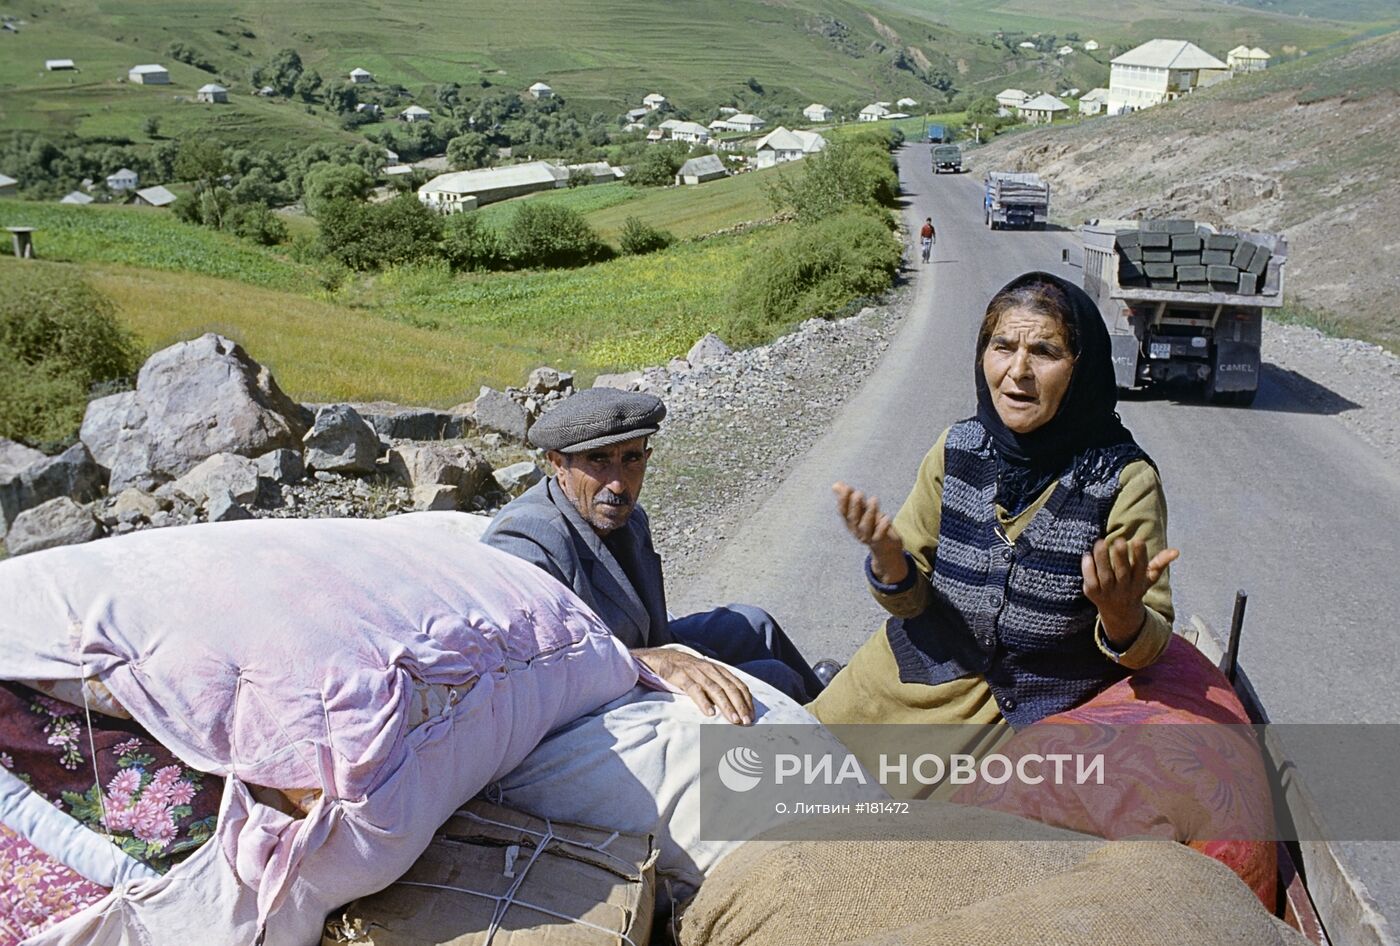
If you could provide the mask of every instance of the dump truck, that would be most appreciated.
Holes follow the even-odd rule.
[[[935,174],[946,172],[955,173],[962,172],[962,150],[957,144],[939,144],[931,147],[931,157],[932,167]]]
[[[938,144],[947,142],[951,140],[951,135],[945,125],[941,124],[932,124],[927,127],[927,141],[931,144]]]
[[[1110,333],[1117,385],[1124,390],[1183,382],[1199,385],[1212,402],[1245,406],[1253,403],[1259,384],[1261,331],[1264,310],[1283,305],[1283,268],[1287,258],[1287,242],[1281,235],[1216,228],[1188,220],[1091,222],[1081,229],[1084,248],[1083,285],[1098,305]]]
[[[986,226],[992,230],[1016,227],[1044,229],[1049,221],[1050,185],[1036,174],[993,171],[985,175],[984,212]]]

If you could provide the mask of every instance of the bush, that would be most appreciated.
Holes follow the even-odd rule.
[[[404,195],[384,204],[372,205],[345,199],[331,200],[322,207],[319,215],[320,237],[329,254],[351,269],[365,271],[391,266],[427,261],[437,256],[443,233],[442,219],[423,205],[412,195]]]
[[[262,203],[237,204],[230,208],[225,220],[225,228],[240,237],[251,240],[265,246],[273,246],[287,241],[288,233],[285,223],[271,211],[267,205]]]
[[[663,249],[675,242],[675,236],[668,231],[662,230],[645,223],[635,216],[630,216],[625,221],[620,240],[620,246],[623,253],[629,255],[641,255]]]
[[[778,246],[776,250],[753,260],[742,274],[734,297],[734,315],[724,337],[732,343],[749,344],[771,336],[774,329],[809,318],[829,316],[858,297],[878,295],[890,287],[899,265],[903,249],[880,214],[867,211],[851,210],[799,226],[791,240]]]
[[[118,324],[112,303],[76,275],[60,267],[26,264],[6,268],[6,292],[0,295],[0,436],[37,446],[59,444],[77,435],[89,393],[94,385],[131,376],[139,366],[135,340]]]
[[[644,186],[665,186],[673,184],[677,173],[685,160],[687,152],[681,147],[668,144],[654,144],[648,146],[646,150],[634,164],[628,176],[629,183]]]
[[[539,202],[525,202],[516,210],[505,235],[505,243],[511,262],[520,268],[560,268],[584,265],[608,258],[613,253],[580,214],[570,208]]]
[[[802,222],[814,222],[846,211],[854,207],[889,207],[897,201],[899,187],[898,178],[885,142],[889,139],[884,135],[862,135],[830,144],[824,151],[803,161],[803,173],[779,179],[769,190],[770,200],[778,210],[792,208]]]
[[[506,254],[498,234],[475,213],[466,212],[449,215],[446,220],[441,253],[455,271],[491,270],[505,268]]]
[[[309,213],[318,217],[322,207],[335,200],[364,200],[373,189],[374,180],[363,168],[352,164],[321,163],[308,170],[303,182],[305,204]]]

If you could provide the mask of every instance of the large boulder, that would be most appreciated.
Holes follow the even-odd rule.
[[[480,394],[474,403],[475,407],[474,414],[476,423],[479,428],[503,434],[517,441],[524,442],[530,423],[530,418],[527,409],[507,394],[488,387],[482,387]]]
[[[508,493],[512,493],[521,488],[532,486],[543,478],[543,473],[533,461],[523,461],[493,471],[493,477],[500,489]]]
[[[387,462],[390,472],[403,484],[416,491],[422,487],[442,485],[455,487],[457,501],[463,504],[469,503],[490,480],[493,472],[489,463],[473,449],[462,443],[398,444],[389,451]]]
[[[145,422],[145,413],[138,402],[136,391],[132,390],[97,398],[88,403],[80,430],[79,438],[88,448],[98,465],[109,475],[117,455],[117,446],[125,430],[141,430]]]
[[[293,484],[301,481],[305,476],[305,467],[300,451],[282,448],[259,456],[255,461],[258,475],[275,483],[282,484]]]
[[[83,443],[76,443],[61,454],[51,457],[38,454],[39,458],[18,473],[6,476],[0,471],[0,534],[7,530],[19,514],[58,497],[70,497],[78,503],[88,503],[100,496],[102,485],[101,471]],[[12,449],[7,452],[11,462],[16,462],[29,455]]]
[[[68,497],[61,496],[24,511],[17,516],[5,539],[6,548],[10,555],[18,555],[64,545],[83,543],[101,537],[104,531],[90,508],[76,503]]]
[[[214,498],[226,493],[231,495],[236,502],[243,503],[255,502],[258,494],[258,468],[256,462],[246,457],[228,453],[222,453],[210,457],[169,485],[169,490],[193,503],[198,507],[204,507]]]
[[[552,393],[566,394],[572,391],[573,385],[573,377],[572,373],[560,371],[549,366],[540,366],[530,371],[525,388],[526,393],[537,395],[544,395]]]
[[[593,388],[612,388],[627,391],[637,391],[643,380],[643,371],[632,371],[623,373],[611,374],[601,374],[596,377],[593,383]]]
[[[4,534],[10,523],[23,509],[25,490],[23,483],[23,473],[30,467],[46,459],[42,452],[11,440],[0,438],[0,537]]]
[[[320,407],[316,413],[313,425],[304,437],[304,461],[307,468],[324,472],[357,474],[374,472],[379,450],[379,439],[374,429],[349,404],[333,404]]]
[[[111,489],[119,490],[131,485],[150,487],[182,475],[210,456],[224,452],[253,457],[272,449],[298,446],[310,422],[304,410],[281,391],[268,369],[258,364],[235,342],[211,332],[191,341],[178,343],[152,355],[139,372],[134,400],[115,402],[104,410],[115,415],[125,407],[114,446],[108,452],[104,438],[116,423],[112,418],[92,419],[91,435],[111,461]]]
[[[371,425],[380,437],[389,440],[417,440],[428,441],[460,438],[470,425],[470,421],[459,413],[439,411],[427,408],[404,408],[388,411],[381,410],[367,411],[360,408],[360,413]]]
[[[732,356],[732,349],[714,333],[707,333],[694,344],[687,354],[685,359],[691,367],[700,367],[721,362]]]

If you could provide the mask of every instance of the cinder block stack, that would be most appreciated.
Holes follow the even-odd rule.
[[[1237,294],[1257,294],[1271,255],[1269,248],[1230,235],[1218,234],[1189,220],[1143,220],[1139,228],[1119,230],[1116,235],[1120,285],[1177,291],[1218,292]]]

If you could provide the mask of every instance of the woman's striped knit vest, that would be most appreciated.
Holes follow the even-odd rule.
[[[1098,650],[1093,635],[1098,611],[1084,594],[1080,557],[1104,534],[1124,465],[1147,456],[1133,443],[1097,450],[1092,463],[1076,462],[1056,484],[1048,500],[1013,543],[1007,541],[996,518],[996,463],[986,430],[975,418],[954,425],[947,436],[940,531],[932,578],[932,603],[918,618],[889,620],[886,631],[904,682],[932,685],[975,673],[985,676],[1004,716],[1016,729],[1080,704],[1126,673]]]

